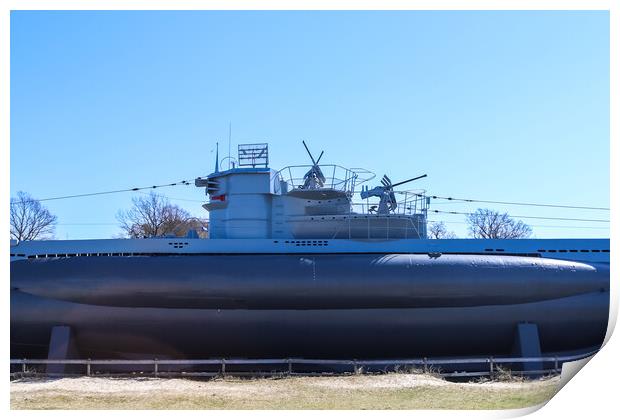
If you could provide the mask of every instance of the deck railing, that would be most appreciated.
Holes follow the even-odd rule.
[[[323,188],[329,188],[347,193],[352,196],[357,186],[374,178],[376,174],[363,168],[347,168],[337,165],[327,164],[318,166],[325,177]],[[274,185],[274,190],[278,191],[281,188],[275,183],[286,182],[289,191],[303,188],[305,179],[304,175],[314,167],[311,165],[296,165],[286,167],[278,171],[272,178]]]
[[[400,191],[394,191],[397,206],[390,214],[403,215],[426,214],[428,207],[428,203],[425,190],[402,190]],[[352,204],[352,211],[356,213],[367,214],[376,214],[379,206],[379,197],[374,197],[361,201],[354,201]]]

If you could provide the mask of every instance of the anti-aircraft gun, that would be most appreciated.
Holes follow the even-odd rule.
[[[302,142],[305,148],[312,161],[313,165],[311,169],[304,175],[304,183],[301,189],[315,189],[322,188],[326,181],[326,179],[321,170],[318,164],[323,155],[323,150],[316,161],[315,160],[304,140]]]
[[[363,188],[360,194],[362,199],[366,199],[370,197],[379,197],[380,200],[377,212],[379,214],[388,214],[391,212],[395,211],[398,205],[393,188],[425,177],[428,175],[426,174],[393,184],[388,176],[385,174],[381,180],[382,185],[369,190],[367,186]]]

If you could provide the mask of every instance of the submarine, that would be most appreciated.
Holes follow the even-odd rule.
[[[429,201],[423,190],[396,189],[425,175],[394,184],[386,175],[372,190],[366,185],[375,175],[364,169],[321,164],[307,149],[313,164],[287,167],[277,171],[268,167],[268,144],[238,145],[238,159],[230,169],[220,171],[217,157],[214,173],[195,180],[195,186],[205,189],[209,222],[208,239],[200,239],[192,231],[188,236],[133,239],[11,241],[10,343],[12,359],[60,358],[125,359],[153,358],[168,359],[242,358],[375,359],[430,357],[581,354],[601,348],[605,337],[609,313],[609,239],[428,239],[426,229]],[[65,354],[58,354],[56,343],[65,340]],[[358,192],[362,202],[353,202]]]

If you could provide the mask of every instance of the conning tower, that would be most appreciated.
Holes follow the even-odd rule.
[[[395,187],[426,176],[417,177],[393,185],[386,175],[381,185],[370,190],[366,187],[359,191],[363,202],[353,202],[357,189],[376,175],[362,168],[347,168],[332,164],[320,164],[323,151],[316,160],[304,142],[303,143],[313,164],[291,166],[275,171],[269,168],[268,144],[239,144],[237,164],[224,171],[220,171],[216,162],[216,171],[205,178],[197,178],[194,183],[198,187],[205,187],[209,202],[202,206],[210,213],[210,239],[247,239],[258,238],[289,239],[357,239],[361,240],[420,239],[426,238],[426,220],[427,202],[423,190],[395,191]]]

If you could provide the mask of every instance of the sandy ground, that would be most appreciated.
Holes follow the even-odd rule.
[[[240,379],[232,378],[205,380],[179,379],[117,379],[88,377],[55,379],[20,379],[11,382],[11,409],[247,409],[412,409],[416,408],[481,409],[519,408],[539,404],[551,398],[557,389],[558,377],[532,381],[469,383],[452,383],[429,375],[411,374],[368,375],[333,377],[299,377],[275,379]]]

